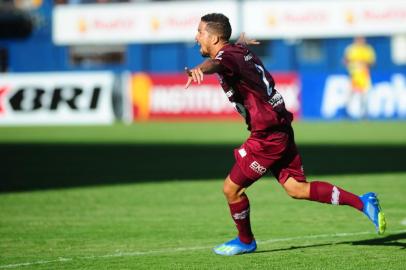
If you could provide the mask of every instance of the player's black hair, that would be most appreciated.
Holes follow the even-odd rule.
[[[201,17],[201,21],[207,23],[207,27],[209,28],[209,31],[212,31],[216,34],[222,39],[226,41],[228,41],[229,40],[231,36],[232,30],[229,20],[226,16],[220,13],[211,13],[205,15]]]

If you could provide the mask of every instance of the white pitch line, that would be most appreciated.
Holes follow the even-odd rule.
[[[256,241],[259,243],[264,244],[278,242],[289,241],[307,239],[314,239],[330,237],[343,237],[359,235],[376,234],[373,232],[356,232],[352,233],[344,233],[328,234],[312,235],[306,236],[302,236],[285,238],[281,238],[271,239],[263,241]],[[406,232],[406,230],[404,230],[399,231],[392,231],[392,233],[397,233]]]
[[[15,264],[4,265],[0,266],[0,268],[15,268],[19,267],[26,266],[36,265],[53,263],[58,262],[62,262],[71,261],[74,259],[70,258],[57,258],[59,259],[51,260],[41,260],[34,262],[19,263]]]
[[[5,265],[0,265],[0,269],[14,268],[26,266],[47,264],[54,263],[60,263],[84,259],[97,259],[117,257],[131,257],[151,255],[155,254],[164,253],[173,253],[209,249],[213,246],[197,246],[195,247],[189,247],[171,248],[156,250],[143,251],[125,252],[120,252],[112,254],[89,256],[85,256],[70,258],[60,258],[52,260],[41,260],[33,262],[18,263]],[[296,240],[315,239],[335,237],[343,237],[363,235],[376,234],[372,232],[354,232],[350,233],[345,233],[327,234],[313,235],[303,236],[284,238],[278,238],[261,241],[256,241],[260,244],[268,244],[278,242],[284,242]],[[406,232],[406,230],[399,230],[395,231],[390,231],[390,233],[402,233]]]

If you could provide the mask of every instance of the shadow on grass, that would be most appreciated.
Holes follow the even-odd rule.
[[[406,239],[406,233],[397,233],[399,234],[394,234],[383,237],[375,238],[366,240],[354,241],[346,241],[330,243],[324,243],[309,245],[296,246],[292,246],[287,248],[264,250],[257,251],[254,253],[267,253],[272,252],[287,251],[310,248],[329,246],[344,244],[349,244],[357,246],[385,246],[398,247],[402,249],[406,249],[406,242],[399,242]]]
[[[224,178],[234,162],[233,149],[239,145],[163,144],[0,144],[0,164],[1,168],[0,191],[5,192],[10,191],[68,187],[83,186],[101,184],[130,183],[135,182],[203,179]],[[303,159],[305,170],[308,175],[328,174],[372,173],[395,172],[406,171],[406,145],[300,145],[300,149]]]
[[[359,241],[351,242],[351,244],[356,245],[380,246],[392,246],[399,247],[403,249],[406,249],[406,242],[399,242],[399,240],[406,240],[406,233],[397,233],[399,234],[394,234],[383,237]]]

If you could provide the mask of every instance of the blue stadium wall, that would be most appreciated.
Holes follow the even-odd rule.
[[[102,70],[109,69],[117,71],[126,70],[164,73],[181,71],[186,66],[194,66],[202,60],[198,47],[187,43],[153,44],[132,44],[126,45],[126,51],[124,63],[119,65],[105,65],[89,68],[72,65],[69,60],[69,48],[65,46],[56,46],[52,44],[50,33],[34,33],[31,37],[25,40],[13,41],[0,41],[0,47],[6,48],[9,53],[9,72],[46,71],[91,70]],[[346,46],[351,42],[351,38],[332,38],[322,40],[322,54],[319,60],[309,62],[298,57],[299,44],[290,45],[284,40],[271,40],[264,49],[269,53],[270,57],[262,57],[265,65],[271,71],[296,71],[300,73],[310,71],[327,71],[333,73],[345,71],[342,61],[342,55]],[[389,71],[406,73],[406,66],[397,66],[392,62],[390,52],[390,37],[371,37],[366,40],[377,50],[377,62],[371,71]]]

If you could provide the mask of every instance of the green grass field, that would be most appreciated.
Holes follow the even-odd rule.
[[[388,229],[385,235],[377,236],[371,223],[360,213],[346,206],[340,207],[290,199],[272,177],[265,177],[248,189],[247,193],[250,198],[252,226],[258,242],[258,251],[252,254],[232,257],[220,257],[211,252],[211,248],[235,236],[236,232],[221,191],[222,181],[233,162],[232,149],[239,146],[247,135],[242,123],[148,123],[128,126],[116,125],[109,127],[0,127],[0,162],[1,166],[0,197],[0,269],[406,269],[406,122],[300,122],[295,125],[296,137],[309,179],[326,180],[359,194],[369,191],[377,191],[388,222]]]

